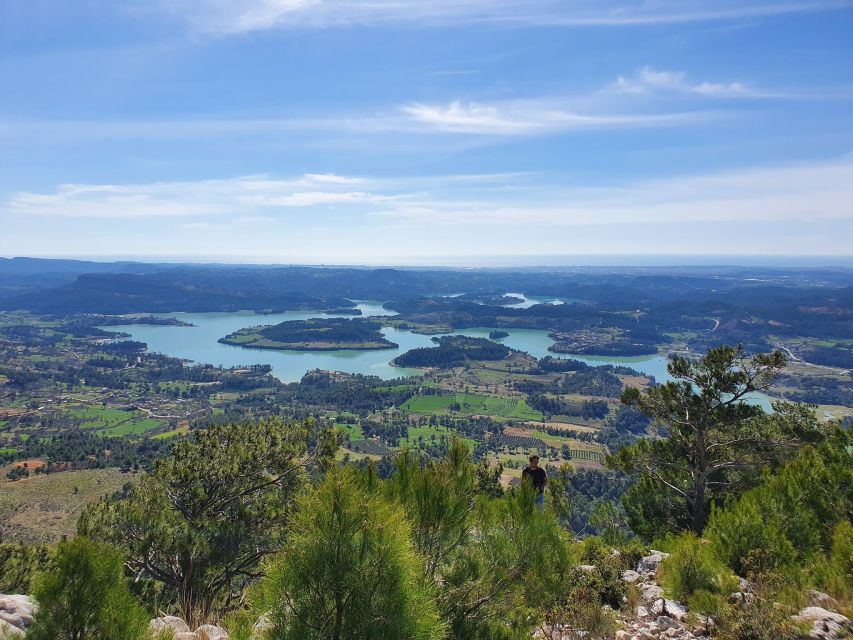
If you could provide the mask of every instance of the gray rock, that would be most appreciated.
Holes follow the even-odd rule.
[[[24,631],[32,624],[34,614],[36,607],[33,601],[29,596],[18,594],[0,595],[0,620],[1,620],[18,629]]]
[[[663,594],[663,589],[655,584],[644,583],[640,586],[641,596],[644,601],[649,602],[662,598]]]
[[[687,609],[678,603],[668,599],[660,598],[655,600],[651,606],[651,614],[657,616],[667,616],[678,621],[683,621],[687,615]]]
[[[641,576],[638,572],[630,570],[625,570],[622,574],[622,580],[627,583],[634,583],[638,582],[641,578]]]
[[[673,618],[665,615],[661,615],[657,617],[656,622],[661,631],[665,631],[669,629],[681,629],[680,623]]]
[[[174,616],[161,616],[150,621],[149,626],[149,631],[153,633],[157,633],[162,631],[169,630],[176,634],[192,632],[191,631],[187,623],[181,618]]]
[[[651,550],[650,555],[641,558],[638,564],[637,572],[642,574],[650,572],[656,572],[660,563],[665,559],[669,557],[669,553],[659,551]]]
[[[817,640],[834,640],[838,638],[844,637],[853,632],[853,624],[850,619],[840,614],[829,611],[821,607],[812,606],[802,610],[794,619],[799,622],[812,622],[812,629],[809,636]]]
[[[199,636],[194,632],[179,632],[174,634],[173,640],[200,640]]]
[[[228,640],[229,636],[226,630],[218,626],[207,624],[199,627],[195,632],[200,640]]]
[[[825,593],[814,590],[809,590],[808,594],[810,607],[811,606],[822,608],[830,611],[837,612],[839,604],[834,598]]]
[[[596,566],[592,565],[577,565],[575,568],[581,571],[589,573],[597,570]]]
[[[636,606],[634,613],[637,618],[645,618],[649,616],[649,613],[646,607],[642,606]]]

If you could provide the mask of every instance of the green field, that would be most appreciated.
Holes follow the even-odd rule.
[[[186,427],[178,427],[178,428],[162,433],[152,436],[152,439],[161,440],[183,435],[187,434],[190,430]]]
[[[408,446],[413,447],[418,445],[422,439],[425,443],[431,443],[434,439],[437,443],[443,436],[448,438],[456,436],[472,450],[477,444],[474,440],[460,436],[457,431],[441,426],[426,426],[424,427],[408,427],[408,437],[400,440],[400,446]]]
[[[143,413],[118,409],[92,406],[80,409],[71,412],[75,416],[84,420],[80,427],[86,429],[96,429],[99,435],[110,436],[139,435],[156,428],[160,427],[162,423],[156,420],[145,418]]]
[[[161,423],[156,420],[150,419],[141,419],[122,423],[122,424],[97,431],[99,435],[109,436],[140,435],[146,432],[160,427]]]
[[[335,423],[335,427],[343,433],[348,434],[351,441],[363,440],[363,434],[360,424]]]
[[[410,412],[428,415],[452,413],[454,407],[458,405],[458,412],[471,415],[488,415],[512,419],[529,420],[541,420],[543,416],[540,412],[529,407],[524,398],[508,397],[495,397],[472,394],[459,393],[452,395],[427,395],[411,398],[401,405],[402,409]]]

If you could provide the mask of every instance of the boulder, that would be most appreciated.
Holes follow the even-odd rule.
[[[174,634],[173,640],[200,640],[199,636],[194,632],[179,632]]]
[[[214,625],[207,624],[199,627],[195,632],[200,640],[228,640],[229,636],[226,630],[221,627]]]
[[[24,631],[32,624],[34,612],[36,608],[33,600],[29,596],[18,594],[11,595],[0,595],[0,620],[1,620],[18,629]]]
[[[638,563],[637,572],[641,574],[652,573],[656,572],[661,562],[670,556],[671,554],[659,551],[651,550],[651,554],[642,558]]]
[[[808,593],[809,601],[810,606],[822,608],[830,611],[837,612],[839,604],[834,598],[825,593],[814,590],[810,590]]]
[[[149,626],[149,631],[153,633],[163,632],[161,631],[171,630],[174,634],[187,633],[191,631],[187,623],[181,618],[174,616],[161,616],[150,621]],[[174,637],[177,639],[177,635]]]
[[[19,638],[24,638],[27,633],[23,630],[0,618],[0,640],[16,640]]]
[[[622,574],[622,580],[627,583],[636,583],[641,579],[641,575],[637,572],[632,570],[625,570]]]
[[[644,583],[640,585],[641,597],[646,602],[651,602],[662,598],[663,594],[663,589],[655,584]]]
[[[670,629],[676,629],[680,631],[681,627],[680,623],[673,618],[665,615],[661,615],[657,617],[656,622],[658,626],[661,631],[666,631]]]
[[[838,638],[846,637],[853,632],[853,624],[847,617],[837,613],[829,611],[821,607],[812,606],[804,609],[796,616],[794,616],[794,620],[799,622],[812,623],[812,627],[809,637],[818,640],[835,640]]]
[[[642,606],[636,606],[634,613],[636,617],[641,619],[649,616],[649,613],[646,607]]]
[[[687,614],[687,609],[678,603],[669,599],[659,598],[651,605],[651,614],[657,616],[666,616],[680,622],[686,618]]]

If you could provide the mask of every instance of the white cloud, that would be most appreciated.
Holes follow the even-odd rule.
[[[272,222],[286,215],[310,215],[311,224],[339,228],[363,228],[364,224],[440,226],[470,225],[565,226],[616,224],[679,223],[706,221],[731,225],[734,234],[740,222],[761,222],[774,225],[790,221],[831,220],[853,220],[853,158],[844,158],[836,161],[805,165],[761,167],[700,175],[674,176],[654,180],[595,187],[564,187],[564,177],[535,174],[515,174],[456,176],[420,176],[409,178],[356,178],[366,189],[352,192],[346,183],[305,191],[305,184],[319,184],[309,174],[287,180],[254,175],[232,179],[126,185],[61,185],[52,193],[17,192],[6,202],[6,211],[17,215],[110,218],[165,216],[191,217],[186,224],[244,224],[256,219]]]
[[[12,195],[7,204],[8,210],[13,213],[73,217],[120,218],[241,214],[236,220],[249,220],[263,211],[365,202],[382,202],[387,198],[364,191],[351,191],[347,188],[354,183],[364,183],[362,179],[316,174],[306,174],[299,177],[285,180],[259,176],[248,176],[231,179],[120,185],[60,184],[54,193],[19,192]]]
[[[617,79],[613,86],[617,91],[628,94],[643,95],[659,92],[671,92],[723,98],[769,98],[790,97],[789,94],[759,90],[742,82],[703,82],[694,84],[688,81],[686,72],[659,70],[646,66],[641,68],[634,76],[628,78],[621,76]]]
[[[162,5],[185,20],[197,31],[224,34],[234,34],[266,29],[296,27],[320,28],[347,25],[377,25],[393,23],[408,23],[413,25],[482,23],[487,24],[572,26],[622,26],[663,24],[755,18],[785,14],[831,10],[851,5],[847,0],[769,0],[748,3],[735,0],[665,0],[654,2],[632,2],[624,0],[374,0],[367,2],[360,0],[161,0]]]
[[[564,110],[552,101],[523,101],[485,104],[481,103],[453,101],[445,105],[410,104],[401,109],[409,119],[428,130],[450,133],[480,134],[502,136],[534,135],[552,132],[567,132],[579,130],[617,128],[633,128],[677,125],[696,121],[710,114],[686,113],[652,114],[606,114],[586,115]]]

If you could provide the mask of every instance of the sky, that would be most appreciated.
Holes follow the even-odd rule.
[[[631,254],[680,257],[809,255],[830,260],[853,252],[853,1],[837,0],[148,0],[0,0],[0,254],[298,263],[471,264],[532,264]]]

